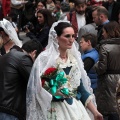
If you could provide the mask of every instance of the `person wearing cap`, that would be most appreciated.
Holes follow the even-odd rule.
[[[2,20],[4,21],[0,21],[0,36],[1,36],[3,40],[3,44],[0,50],[1,51],[1,55],[3,55],[9,52],[11,48],[15,45],[16,45],[20,47],[22,46],[22,42],[19,40],[16,32],[15,29],[9,21],[5,19]]]

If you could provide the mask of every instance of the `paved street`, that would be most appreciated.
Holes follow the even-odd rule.
[[[30,38],[28,37],[26,37],[26,33],[24,32],[20,32],[19,34],[21,39],[23,40],[20,40],[24,43],[30,40]]]

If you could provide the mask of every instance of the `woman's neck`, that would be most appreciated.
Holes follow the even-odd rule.
[[[65,50],[60,50],[59,48],[60,54],[60,58],[65,62],[66,62],[68,57],[67,56],[67,51]]]

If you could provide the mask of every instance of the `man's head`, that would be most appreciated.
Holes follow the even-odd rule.
[[[97,37],[95,35],[88,33],[86,34],[81,37],[80,46],[83,52],[90,50],[93,48],[95,48],[97,43]]]
[[[87,8],[86,1],[87,0],[76,0],[75,3],[75,9],[78,14],[83,15],[85,12],[86,6]]]
[[[106,8],[102,6],[98,6],[94,8],[92,13],[93,19],[93,20],[96,24],[97,26],[100,25],[101,25],[108,20],[108,16],[109,14]]]
[[[29,41],[25,43],[24,43],[22,47],[23,51],[27,52],[31,57],[33,60],[34,62],[35,58],[39,55],[39,53],[43,51],[43,49],[40,43],[34,40],[31,40]]]

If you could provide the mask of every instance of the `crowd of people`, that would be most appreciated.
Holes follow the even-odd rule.
[[[0,0],[0,120],[120,120],[120,50],[120,1],[109,0],[105,1],[89,0],[23,0]],[[23,40],[20,35],[20,32],[23,32],[31,39],[23,44]]]

